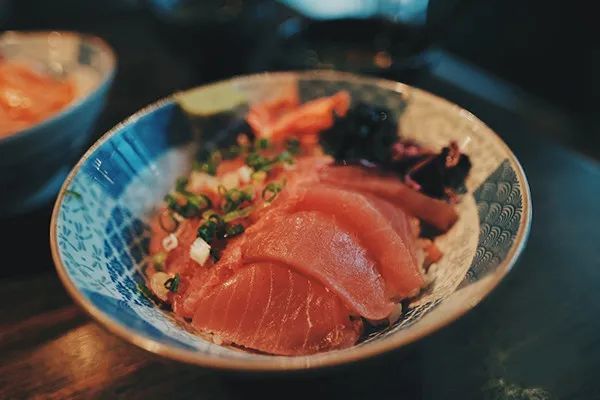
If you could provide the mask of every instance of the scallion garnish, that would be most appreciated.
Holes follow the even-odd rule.
[[[179,287],[180,281],[180,277],[179,273],[176,273],[174,277],[172,278],[167,279],[164,284],[164,287],[173,293],[177,293]]]
[[[213,176],[216,175],[217,169],[218,166],[223,159],[223,156],[219,150],[217,150],[212,152],[206,156],[206,152],[203,152],[203,156],[201,156],[199,161],[194,162],[193,167],[194,170],[206,173]]]
[[[227,226],[226,231],[226,236],[227,238],[235,236],[240,234],[244,232],[244,226],[240,224],[234,224],[236,225],[231,225]]]
[[[160,214],[159,219],[159,224],[164,231],[168,233],[172,233],[176,231],[179,225],[179,223],[173,215],[173,211],[166,209]]]
[[[186,191],[186,188],[188,184],[188,178],[183,176],[176,179],[175,190],[178,192],[182,192],[182,193]]]
[[[228,223],[237,219],[248,217],[254,210],[254,206],[249,206],[244,208],[233,211],[228,213],[223,216],[223,221],[227,223]]]
[[[286,148],[288,152],[292,155],[296,155],[299,153],[300,149],[300,142],[297,138],[293,137],[286,140]]]
[[[251,153],[247,156],[245,161],[248,166],[252,168],[256,171],[267,171],[271,169],[273,162],[274,161],[259,154],[255,152]]]
[[[204,240],[205,242],[210,244],[215,238],[219,239],[223,239],[225,235],[225,230],[226,226],[224,221],[222,217],[216,213],[211,213],[208,217],[206,221],[199,227],[197,232],[197,236]]]
[[[203,172],[210,175],[214,176],[216,175],[217,167],[214,163],[210,162],[195,162],[193,165],[193,169],[197,171]]]
[[[262,192],[262,197],[265,201],[269,203],[273,201],[282,190],[283,188],[283,184],[278,182],[270,182],[270,183],[266,185]]]
[[[169,209],[185,218],[188,218],[200,216],[202,212],[212,207],[212,202],[206,195],[202,194],[196,195],[192,193],[184,192],[186,193],[177,192],[165,196],[165,201]]]
[[[264,138],[263,138],[256,140],[256,148],[260,150],[265,150],[269,148],[269,143],[268,139]]]
[[[210,252],[210,254],[215,262],[219,260],[220,258],[220,252],[217,248],[213,247],[211,247]]]
[[[294,159],[292,155],[289,151],[286,150],[279,154],[276,158],[277,161],[280,162],[288,164],[292,164],[294,163]]]
[[[235,210],[239,208],[244,202],[248,201],[252,201],[253,197],[251,189],[242,190],[235,188],[227,190],[223,186],[219,186],[218,190],[220,194],[224,201],[222,208],[223,212],[227,213]]]
[[[164,252],[159,252],[152,256],[152,262],[155,270],[158,271],[162,271],[164,268],[164,264],[166,260],[167,254]]]

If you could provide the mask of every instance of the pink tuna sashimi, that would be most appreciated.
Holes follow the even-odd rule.
[[[195,328],[215,335],[226,342],[273,354],[286,355],[301,355],[348,347],[357,342],[363,325],[358,321],[350,321],[348,310],[334,293],[327,290],[320,284],[288,268],[272,263],[251,263],[237,270],[231,277],[212,289],[198,304],[192,323]]]
[[[330,166],[321,169],[319,173],[320,179],[324,182],[349,189],[373,194],[386,200],[402,208],[408,213],[430,224],[444,232],[451,228],[458,218],[457,212],[453,206],[443,201],[429,197],[408,187],[400,181],[397,177],[382,175],[363,167],[353,166]]]
[[[388,300],[385,294],[385,283],[377,269],[374,261],[368,254],[357,238],[338,225],[335,218],[319,212],[303,211],[292,214],[274,212],[264,218],[246,231],[244,243],[242,245],[242,257],[244,262],[268,261],[284,264],[309,277],[313,278],[338,295],[352,311],[361,316],[375,320],[387,317],[393,308],[393,303]]]
[[[313,210],[334,217],[335,224],[358,239],[360,245],[366,249],[372,259],[376,261],[379,272],[384,278],[386,290],[386,296],[391,299],[397,300],[417,294],[424,283],[416,258],[416,237],[409,224],[407,215],[400,210],[392,209],[388,209],[386,203],[369,198],[359,193],[321,184],[311,186],[298,195],[298,199],[292,210]]]

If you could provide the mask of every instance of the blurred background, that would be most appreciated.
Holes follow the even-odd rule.
[[[335,68],[382,76],[430,88],[422,74],[440,75],[469,91],[477,92],[511,108],[527,102],[532,114],[540,104],[552,107],[552,118],[540,132],[592,157],[600,157],[599,112],[599,82],[592,72],[597,69],[600,49],[594,39],[600,36],[598,25],[593,22],[593,13],[581,2],[502,0],[294,0],[271,1],[251,0],[107,0],[101,1],[59,0],[0,0],[0,30],[23,29],[67,29],[93,33],[103,37],[116,49],[120,65],[110,102],[97,132],[102,132],[142,106],[173,91],[237,74],[267,70],[315,68]]]

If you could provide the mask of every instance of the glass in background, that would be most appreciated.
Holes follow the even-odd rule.
[[[170,47],[195,64],[203,81],[220,79],[233,75],[269,70],[334,69],[370,74],[408,81],[416,73],[426,68],[430,61],[426,51],[441,33],[458,9],[472,0],[284,0],[276,1],[254,0],[146,0],[147,4]]]
[[[432,60],[426,52],[434,43],[460,8],[468,3],[468,0],[336,0],[329,1],[310,0],[279,0],[284,4],[299,13],[302,17],[293,17],[280,24],[278,32],[281,39],[278,52],[274,53],[273,65],[277,69],[288,69],[331,68],[375,75],[408,81],[417,73],[425,69]]]

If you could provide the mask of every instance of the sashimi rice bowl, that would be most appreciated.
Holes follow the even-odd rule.
[[[141,347],[179,360],[214,367],[234,369],[296,369],[337,364],[373,355],[411,342],[452,321],[477,304],[509,272],[525,242],[530,219],[528,186],[517,160],[499,138],[471,114],[433,95],[401,84],[340,73],[314,71],[303,73],[276,73],[237,78],[179,93],[140,112],[102,137],[74,168],[57,201],[51,227],[52,250],[60,277],[73,297],[107,328]]]

